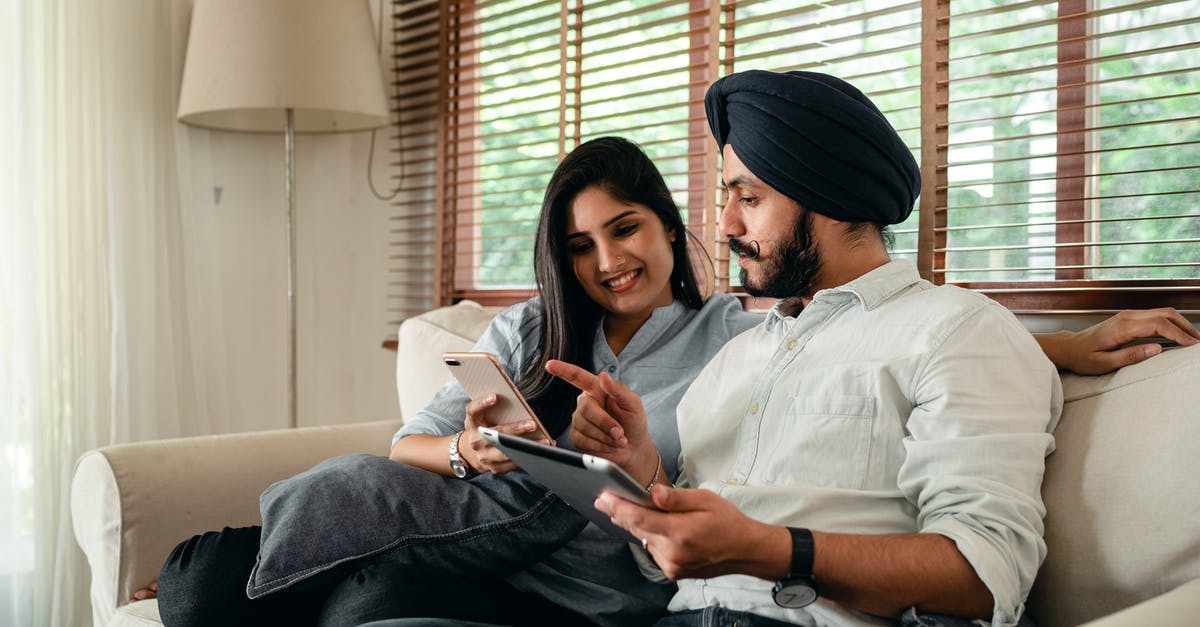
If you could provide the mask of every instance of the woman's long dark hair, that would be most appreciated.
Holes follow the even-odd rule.
[[[545,372],[545,364],[553,358],[591,369],[593,356],[592,351],[596,328],[605,311],[586,294],[575,275],[566,240],[568,216],[572,200],[586,188],[595,184],[618,201],[643,205],[651,209],[661,221],[666,231],[676,235],[671,245],[674,265],[669,281],[675,299],[694,309],[702,307],[704,299],[689,257],[689,238],[678,209],[660,172],[638,145],[618,137],[601,137],[582,144],[566,156],[553,173],[544,197],[536,238],[534,261],[542,320],[537,356],[519,377],[518,387],[551,433],[558,434],[567,427],[578,390]]]

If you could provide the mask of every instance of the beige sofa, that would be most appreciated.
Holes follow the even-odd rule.
[[[1049,555],[1031,595],[1030,608],[1041,626],[1074,626],[1097,618],[1096,627],[1200,625],[1200,456],[1195,453],[1200,437],[1200,346],[1171,350],[1147,362],[1100,377],[1064,376],[1065,411],[1056,435],[1058,450],[1049,458],[1044,488]],[[76,536],[92,570],[91,594],[95,625],[159,625],[156,601],[127,602],[132,592],[156,577],[163,558],[176,543],[195,532],[258,523],[257,496],[265,486],[331,456],[350,451],[385,453],[399,420],[353,425],[193,438],[113,446],[89,452],[78,461],[72,488],[72,511]],[[433,311],[406,322],[400,329],[397,375],[402,417],[418,409],[447,377],[438,360],[443,351],[468,349],[495,311],[468,303]]]

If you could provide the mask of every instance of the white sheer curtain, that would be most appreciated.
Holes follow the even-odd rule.
[[[91,619],[87,603],[88,571],[71,532],[68,502],[72,463],[84,450],[112,443],[210,431],[205,406],[197,400],[197,368],[193,368],[193,321],[189,320],[188,282],[206,283],[203,268],[188,270],[186,253],[197,246],[185,233],[189,188],[197,170],[192,161],[208,147],[188,145],[190,133],[174,121],[190,1],[148,2],[141,0],[0,0],[0,375],[0,625],[88,625]]]

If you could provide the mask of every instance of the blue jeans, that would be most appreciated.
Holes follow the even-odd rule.
[[[720,607],[708,607],[701,610],[697,610],[675,613],[655,623],[655,627],[795,627],[795,624],[740,611],[736,611]]]
[[[794,627],[794,624],[745,612],[735,611],[718,607],[709,607],[702,609],[673,614],[656,623],[654,627]],[[915,607],[910,607],[901,615],[899,623],[901,627],[975,627],[973,622],[963,618],[943,615],[918,613]],[[1023,615],[1017,627],[1034,627],[1033,621]]]
[[[673,614],[656,622],[654,627],[795,627],[795,624],[748,613],[716,607]],[[378,621],[365,624],[358,627],[505,627],[514,623],[418,618]],[[909,608],[901,617],[900,627],[974,627],[974,623],[965,619],[949,616],[929,614],[918,614],[914,608]],[[1032,621],[1023,615],[1017,627],[1034,627]]]
[[[586,616],[610,616],[609,624],[621,624],[623,617],[652,617],[662,612],[671,589],[644,582],[623,542],[588,526],[585,519],[523,472],[478,476],[466,482],[396,463],[382,457],[355,454],[330,459],[301,474],[268,487],[261,499],[264,528],[230,529],[194,537],[178,545],[164,565],[159,582],[159,609],[167,627],[210,624],[317,624],[316,618],[324,614],[340,618],[327,624],[357,624],[368,619],[426,615],[439,585],[451,591],[444,616],[455,617],[466,589],[485,588],[513,591],[503,580],[513,576],[520,598],[549,599],[541,609],[551,613],[557,606],[569,607]],[[369,607],[355,598],[396,598],[396,614],[344,615],[339,607]],[[558,567],[565,580],[557,589],[545,576],[528,577],[525,570]],[[421,601],[420,609],[409,608],[405,600]],[[580,556],[566,550],[578,546],[585,547]],[[602,535],[599,539],[582,532],[586,529]],[[294,621],[283,618],[294,609]]]
[[[165,625],[315,625],[323,627],[340,627],[375,620],[400,617],[441,616],[459,619],[497,619],[513,625],[585,625],[588,621],[537,596],[518,591],[502,580],[440,578],[435,574],[412,574],[393,563],[378,560],[354,572],[344,570],[315,577],[285,590],[256,599],[246,598],[244,582],[258,549],[259,526],[204,533],[181,544],[165,562],[160,580],[160,614]]]
[[[377,621],[362,624],[357,627],[514,627],[502,623],[447,619],[415,618],[406,618]]]

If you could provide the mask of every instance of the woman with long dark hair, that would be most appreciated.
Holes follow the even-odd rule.
[[[501,360],[536,413],[554,435],[567,428],[578,391],[545,371],[545,364],[552,359],[584,364],[596,362],[597,369],[617,367],[646,358],[646,349],[616,358],[656,308],[678,303],[679,312],[703,309],[705,302],[691,262],[689,240],[679,212],[664,181],[653,163],[635,144],[621,138],[604,137],[583,144],[563,159],[548,184],[538,225],[534,261],[539,297],[502,311],[474,349],[492,353]],[[395,438],[391,459],[446,474],[448,438],[427,438],[429,422],[463,431],[458,446],[473,470],[503,470],[512,468],[502,454],[485,443],[473,427],[481,423],[473,417],[487,408],[483,399],[471,405],[460,385],[449,383]],[[721,295],[710,304],[722,326],[716,336],[705,339],[705,346],[752,325],[758,319],[742,312],[735,300]],[[575,269],[580,260],[592,255],[609,255],[598,263],[615,273],[633,274],[631,282],[613,290],[595,277]],[[628,249],[629,242],[649,235],[653,234],[642,257],[656,256],[656,263],[601,249],[594,239],[612,239],[613,245]],[[571,220],[577,216],[609,218],[624,213],[631,214],[588,237],[577,236]],[[674,440],[673,403],[667,405],[659,433]],[[662,353],[650,356],[673,370],[697,368],[699,364],[671,365]],[[675,343],[683,339],[679,329],[671,329],[672,336],[649,340],[652,344]],[[667,384],[681,393],[692,377],[675,378]],[[461,417],[464,410],[469,417],[465,427]],[[711,356],[702,352],[689,360]],[[607,212],[602,208],[606,203],[615,208]],[[598,325],[605,338],[599,342]]]
[[[588,522],[480,438],[474,426],[488,424],[489,399],[473,399],[453,380],[395,434],[390,459],[355,454],[335,458],[267,489],[262,496],[263,527],[232,529],[196,536],[178,546],[165,563],[159,582],[159,608],[166,625],[240,623],[344,625],[384,618],[431,616],[512,624],[625,624],[650,621],[664,610],[674,586],[648,582],[640,573],[628,544]],[[694,269],[687,231],[662,175],[639,147],[623,138],[607,137],[585,142],[565,157],[553,174],[541,208],[534,259],[539,296],[498,313],[473,349],[494,354],[562,447],[578,392],[544,370],[552,358],[606,371],[643,395],[656,447],[663,453],[661,473],[676,478],[679,443],[673,408],[698,371],[726,341],[760,321],[727,294],[705,298]],[[459,455],[460,478],[451,470],[451,444]],[[518,422],[497,429],[522,434],[529,427]]]

